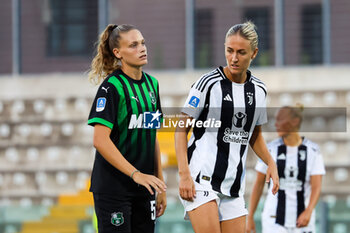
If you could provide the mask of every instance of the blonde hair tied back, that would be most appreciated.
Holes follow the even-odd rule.
[[[242,24],[237,24],[233,26],[227,31],[225,39],[226,38],[235,34],[239,33],[239,35],[246,39],[250,41],[251,46],[252,50],[256,50],[254,49],[258,48],[258,35],[256,31],[257,27],[255,25],[252,21],[247,21]]]

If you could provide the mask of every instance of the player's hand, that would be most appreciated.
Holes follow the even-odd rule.
[[[248,214],[247,222],[246,233],[256,233],[255,221],[254,220],[253,216],[249,215]]]
[[[275,162],[271,159],[269,161],[267,170],[266,175],[266,183],[268,183],[270,182],[270,178],[272,179],[273,183],[272,193],[275,195],[278,192],[279,188],[279,179],[277,167]]]
[[[158,178],[152,175],[145,174],[140,172],[136,172],[135,174],[134,172],[133,178],[134,182],[143,186],[146,188],[147,188],[150,193],[150,194],[154,195],[154,193],[152,189],[153,188],[155,189],[157,193],[161,194],[162,192],[166,192],[166,188],[167,188],[164,182]]]
[[[165,211],[167,204],[166,196],[166,192],[162,192],[164,193],[158,193],[156,199],[156,217],[159,217],[163,215]]]
[[[193,201],[196,196],[195,186],[191,176],[190,174],[182,175],[180,175],[179,188],[179,193],[182,199],[189,201]]]
[[[298,228],[302,227],[306,227],[308,224],[311,218],[312,212],[307,209],[305,209],[299,216],[297,220],[297,226]]]

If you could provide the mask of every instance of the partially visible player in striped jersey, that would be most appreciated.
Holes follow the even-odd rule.
[[[191,127],[188,125],[183,128],[178,127],[175,135],[176,151],[180,177],[179,190],[185,209],[185,218],[189,217],[196,233],[228,233],[232,232],[241,233],[245,231],[246,216],[247,212],[243,196],[245,184],[245,167],[247,152],[249,144],[262,160],[269,164],[267,175],[267,182],[272,178],[274,182],[273,193],[278,191],[278,178],[276,165],[269,153],[261,133],[261,125],[267,121],[266,110],[266,86],[248,70],[250,64],[257,54],[258,37],[253,23],[247,22],[233,26],[228,31],[225,38],[225,54],[227,67],[219,67],[211,72],[202,76],[192,87],[182,112],[186,115],[181,120],[189,123],[193,118],[198,122],[214,119],[222,123],[216,128],[206,128],[196,124],[189,142],[187,142],[187,135]]]
[[[302,137],[298,133],[302,119],[302,105],[295,107],[291,107],[287,106],[280,109],[276,117],[276,128],[279,138],[268,144],[268,149],[276,162],[280,179],[280,187],[278,195],[274,196],[269,193],[267,195],[262,216],[262,223],[263,233],[315,233],[315,213],[314,209],[317,203],[321,190],[321,185],[322,177],[325,173],[325,169],[321,153],[318,145],[306,138]],[[255,232],[254,214],[263,190],[267,166],[262,161],[258,161],[256,166],[257,176],[255,184],[251,195],[247,228],[247,232]]]
[[[94,203],[97,219],[98,233],[105,233],[119,232],[128,233],[154,233],[155,219],[163,214],[166,206],[165,184],[163,180],[160,158],[159,144],[156,137],[156,129],[160,123],[161,111],[158,80],[142,71],[142,67],[148,62],[145,41],[140,31],[131,25],[124,24],[120,26],[109,24],[100,36],[97,54],[93,60],[89,75],[90,81],[103,81],[98,90],[90,112],[88,124],[94,127],[93,141],[96,153],[91,179],[90,191],[93,192]]]

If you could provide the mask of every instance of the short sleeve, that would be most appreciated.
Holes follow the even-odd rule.
[[[267,165],[260,159],[259,158],[256,164],[255,169],[255,170],[261,173],[266,174],[267,170]]]
[[[322,155],[318,149],[317,151],[313,162],[312,169],[310,175],[325,175],[325,173],[326,173],[323,159]]]
[[[267,123],[267,119],[266,102],[266,94],[264,99],[263,97],[263,100],[261,106],[259,106],[257,110],[258,113],[258,117],[256,125],[262,125],[266,123]]]
[[[183,107],[182,112],[194,118],[194,119],[198,119],[204,107],[206,95],[207,90],[206,89],[202,91],[196,88],[197,84],[200,80],[198,80],[191,88],[189,94]]]
[[[88,124],[92,126],[96,124],[101,124],[113,129],[113,128],[117,114],[118,108],[119,95],[114,85],[108,82],[103,82],[98,90],[95,98],[89,115]]]

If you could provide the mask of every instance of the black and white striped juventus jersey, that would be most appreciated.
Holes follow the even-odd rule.
[[[282,138],[279,138],[267,144],[268,148],[273,158],[276,162],[280,179],[280,187],[277,195],[273,195],[271,191],[273,185],[270,185],[266,200],[264,206],[263,215],[270,217],[275,215],[277,223],[286,227],[296,227],[296,222],[297,218],[304,210],[308,205],[311,193],[310,176],[317,175],[325,175],[325,169],[322,156],[319,149],[318,145],[308,139],[304,138],[301,145],[297,147],[290,147],[285,145]],[[267,167],[265,163],[259,160],[255,168],[259,172],[266,174]],[[314,212],[309,224],[314,224],[315,219]]]
[[[240,84],[231,81],[224,75],[222,66],[202,76],[192,87],[183,109],[183,113],[188,115],[199,121],[203,121],[214,119],[221,122],[221,126],[216,128],[194,127],[193,132],[188,144],[188,160],[192,178],[209,189],[232,197],[242,196],[244,194],[245,182],[245,166],[249,140],[256,125],[260,125],[267,122],[266,109],[266,89],[264,84],[258,79],[251,75],[250,71],[247,72],[247,82]]]

